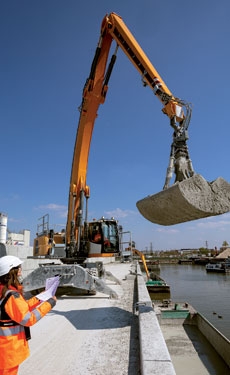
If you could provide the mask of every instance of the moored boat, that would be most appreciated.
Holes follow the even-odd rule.
[[[226,272],[225,265],[222,263],[208,263],[206,266],[206,272],[213,272],[220,273],[224,273]]]
[[[150,277],[146,283],[146,286],[149,293],[170,293],[170,286],[158,275],[154,273],[150,273]]]
[[[230,271],[230,257],[226,258],[224,265],[225,267],[225,271],[229,273]]]

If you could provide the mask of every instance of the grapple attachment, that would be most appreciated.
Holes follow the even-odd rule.
[[[195,174],[195,175],[185,180],[176,183],[167,189],[138,201],[136,204],[139,211],[147,220],[157,224],[167,226],[204,218],[223,214],[230,211],[230,185],[227,181],[220,177],[212,182],[207,182],[200,174]]]

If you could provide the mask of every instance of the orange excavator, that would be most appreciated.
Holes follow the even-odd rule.
[[[137,202],[137,206],[142,215],[151,221],[163,225],[171,225],[182,222],[223,213],[230,210],[230,191],[229,184],[219,179],[217,183],[212,185],[194,172],[187,145],[189,124],[191,117],[191,108],[189,104],[173,95],[151,63],[148,58],[127,27],[120,16],[112,13],[105,16],[102,22],[99,40],[91,67],[89,76],[86,81],[83,91],[78,128],[72,164],[69,194],[68,213],[66,229],[66,247],[68,255],[72,257],[82,252],[89,255],[113,252],[110,245],[97,251],[90,249],[89,238],[90,231],[95,224],[87,224],[87,213],[83,225],[84,199],[86,199],[86,214],[90,188],[86,182],[88,159],[92,134],[99,106],[105,102],[109,82],[119,46],[140,74],[144,86],[149,86],[163,105],[163,113],[168,116],[173,133],[169,165],[167,169],[163,191],[146,198]],[[115,50],[108,65],[107,63],[109,52],[113,41],[116,42]],[[174,171],[176,180],[171,188],[170,181]],[[100,231],[103,232],[102,223],[99,223]],[[107,237],[104,232],[101,237]],[[228,197],[224,199],[226,191]]]
[[[103,218],[89,223],[87,218],[90,190],[86,181],[88,161],[92,134],[99,106],[105,102],[110,77],[116,60],[118,50],[120,47],[140,74],[143,85],[150,88],[163,105],[162,111],[168,118],[173,133],[169,164],[167,170],[163,190],[156,194],[147,197],[137,202],[137,206],[140,212],[146,219],[161,225],[173,225],[178,223],[224,213],[230,211],[230,185],[224,180],[220,178],[211,183],[207,182],[203,177],[194,172],[187,145],[189,124],[191,117],[191,106],[183,100],[174,96],[168,88],[152,64],[123,21],[121,17],[114,13],[105,16],[102,22],[99,40],[88,77],[85,83],[83,90],[79,121],[73,156],[69,192],[68,208],[66,229],[60,233],[49,229],[49,224],[43,220],[34,243],[34,255],[54,256],[59,250],[59,255],[64,263],[83,263],[86,259],[113,255],[119,252],[119,226],[116,220]],[[108,64],[108,59],[112,41],[116,43],[115,50]],[[172,186],[169,185],[174,172],[175,180]]]
[[[177,167],[176,180],[178,181],[193,176],[193,170],[186,143],[188,136],[188,127],[191,115],[190,105],[173,96],[162,79],[121,18],[114,13],[105,16],[102,22],[99,41],[91,67],[89,76],[84,86],[80,111],[80,115],[73,156],[70,182],[67,221],[65,233],[59,233],[49,229],[49,224],[46,219],[48,214],[41,218],[36,239],[34,241],[34,255],[47,255],[61,247],[65,247],[66,258],[71,260],[76,257],[78,261],[87,257],[110,256],[119,251],[119,227],[116,220],[102,218],[91,223],[87,221],[88,201],[90,190],[86,182],[88,159],[93,129],[99,106],[105,102],[110,77],[116,60],[118,49],[120,47],[140,74],[144,86],[149,86],[163,105],[163,113],[169,117],[174,134],[174,139],[171,154],[171,159],[164,185],[164,189],[168,188],[174,166],[172,161],[173,157],[179,166],[178,156],[182,152],[185,162],[182,176],[181,169]],[[108,65],[107,63],[112,41],[116,42],[115,50]],[[100,240],[95,242],[94,237],[96,233],[100,236]]]
[[[174,133],[174,140],[172,148],[170,165],[168,169],[164,187],[168,188],[174,166],[172,162],[172,158],[176,158],[178,166],[176,180],[190,177],[194,174],[192,164],[188,154],[188,149],[186,143],[188,137],[187,131],[191,115],[191,109],[189,105],[183,101],[173,96],[121,18],[114,13],[105,16],[102,22],[100,36],[98,44],[92,64],[89,76],[86,81],[83,91],[78,128],[73,158],[70,185],[66,237],[67,253],[71,256],[82,251],[83,242],[88,245],[88,229],[89,225],[83,225],[83,215],[84,199],[86,199],[86,208],[88,199],[90,195],[86,180],[88,159],[92,134],[99,106],[105,102],[106,97],[108,90],[108,84],[116,59],[118,48],[120,47],[141,75],[142,81],[144,86],[149,86],[164,106],[162,111],[169,117]],[[113,41],[116,42],[115,50],[107,67],[108,56]],[[179,168],[182,157],[179,153],[183,153],[183,168]],[[92,252],[86,251],[90,256]],[[185,173],[180,173],[182,169]]]

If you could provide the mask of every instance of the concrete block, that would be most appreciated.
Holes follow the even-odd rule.
[[[174,184],[169,188],[140,200],[136,204],[138,209],[143,216],[148,220],[154,223],[167,226],[189,221],[222,214],[230,211],[230,184],[221,177],[210,183],[205,180],[202,176],[197,174],[190,178],[179,183]]]

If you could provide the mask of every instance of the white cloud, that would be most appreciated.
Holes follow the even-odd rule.
[[[230,225],[230,221],[224,220],[220,220],[222,221],[215,221],[211,222],[211,221],[202,222],[197,224],[197,227],[202,228],[206,228],[211,229],[216,228],[220,229],[222,228]]]
[[[8,218],[8,222],[15,223],[19,223],[22,221],[19,219],[17,219],[10,217]]]
[[[116,210],[107,211],[105,212],[106,216],[113,217],[115,217],[117,219],[125,218],[126,217],[136,215],[136,212],[131,210],[123,210],[119,208],[114,209]]]
[[[160,233],[172,234],[176,234],[180,232],[180,231],[176,229],[162,228],[160,227],[155,230]]]
[[[67,216],[67,207],[63,205],[59,205],[52,203],[46,205],[42,205],[36,208],[39,210],[46,211],[55,213],[56,214],[60,217],[66,218]]]

